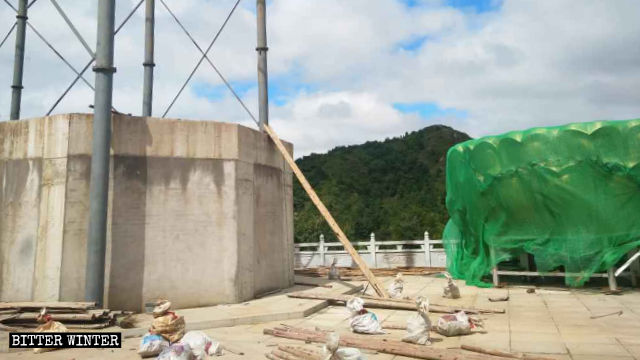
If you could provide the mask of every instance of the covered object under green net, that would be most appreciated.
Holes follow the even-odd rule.
[[[566,278],[567,285],[580,286],[595,272],[605,271],[640,244],[640,119],[624,121],[605,121],[573,124],[557,127],[537,128],[467,141],[451,148],[447,155],[446,181],[447,195],[446,202],[450,218],[443,235],[449,270],[454,277],[464,279],[470,284],[488,286],[482,279],[499,262],[515,258],[524,252],[533,254],[538,271],[551,271],[563,265],[566,272],[583,274]]]

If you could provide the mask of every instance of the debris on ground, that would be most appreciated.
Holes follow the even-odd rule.
[[[482,328],[483,324],[481,320],[468,316],[463,310],[454,314],[449,314],[441,316],[438,320],[436,329],[439,334],[449,337],[463,335],[467,335],[471,333],[473,329]]]
[[[207,358],[207,356],[219,356],[223,355],[223,348],[219,342],[213,340],[202,331],[188,331],[183,337],[180,342],[189,346],[192,351],[194,356],[193,359],[198,360],[203,360]]]
[[[364,302],[364,307],[369,308],[376,308],[415,311],[415,300],[409,299],[392,299],[367,296],[360,297]],[[501,314],[505,313],[505,309],[498,309],[471,307],[450,306],[437,304],[430,304],[430,312],[437,313],[454,313],[458,311],[464,311],[470,314],[485,314],[492,313]],[[307,292],[295,292],[287,294],[288,297],[305,299],[324,300],[334,303],[345,304],[354,296],[349,295],[323,294],[315,294]]]
[[[152,334],[156,334],[160,335],[171,343],[176,343],[184,336],[185,330],[185,324],[184,317],[176,315],[174,311],[170,311],[171,303],[166,300],[159,300],[156,304],[156,306],[153,311],[154,320],[149,331]]]
[[[372,350],[382,353],[402,356],[420,359],[454,359],[477,360],[495,360],[495,356],[465,352],[458,349],[441,349],[408,343],[384,337],[375,337],[353,334],[341,334],[339,341],[339,346],[351,347],[355,348]],[[322,331],[291,327],[277,327],[272,329],[268,328],[263,330],[263,334],[284,338],[298,340],[306,342],[325,343],[328,331]],[[287,357],[271,357],[267,356],[270,359],[287,359]],[[316,359],[312,358],[298,357],[292,359]]]
[[[331,280],[340,280],[340,273],[337,267],[337,258],[334,257],[330,268],[328,274],[328,279]]]
[[[299,347],[284,345],[277,345],[277,349],[272,350],[271,353],[264,354],[268,359],[275,360],[326,360],[322,353],[312,350]]]
[[[447,298],[456,299],[460,298],[460,291],[458,287],[451,276],[448,272],[444,272],[444,276],[446,277],[448,281],[444,288],[443,293],[443,297]]]
[[[394,279],[390,284],[388,288],[388,292],[391,298],[396,299],[401,298],[402,296],[403,289],[404,285],[404,281],[402,277],[402,273],[398,273]]]
[[[365,358],[362,354],[359,349],[355,348],[340,348],[339,346],[340,338],[338,334],[334,332],[327,334],[327,341],[323,349],[324,359],[333,360],[365,360]]]
[[[191,360],[193,357],[193,353],[189,345],[181,343],[173,343],[162,351],[157,358],[157,360]]]
[[[51,320],[64,324],[69,329],[99,329],[114,325],[119,317],[125,317],[131,314],[131,312],[121,311],[112,311],[108,309],[96,309],[96,302],[2,302],[0,305],[0,328],[5,330],[14,331],[24,331],[27,329],[35,329],[40,325],[38,320],[43,310],[50,316]]]
[[[52,320],[51,316],[47,312],[44,307],[38,317],[38,322],[42,324],[33,331],[37,333],[42,332],[67,332],[68,330],[62,323]],[[33,351],[36,354],[59,349],[57,348],[34,348]]]
[[[536,291],[536,289],[534,288],[528,288],[526,291],[526,293],[535,293]]]
[[[616,315],[620,316],[623,314],[623,310],[620,310],[615,312],[599,315],[595,315],[590,317],[590,319],[595,319],[609,316]]]
[[[158,356],[164,349],[169,347],[169,342],[160,335],[148,333],[141,339],[137,353],[143,358],[152,357]]]
[[[504,295],[506,296],[489,297],[488,300],[491,302],[499,302],[508,301],[509,299],[509,295]]]
[[[406,329],[408,334],[402,338],[402,341],[422,345],[430,345],[431,343],[430,338],[431,322],[428,315],[429,311],[429,302],[427,298],[419,297],[416,301],[417,313],[408,319]]]
[[[374,313],[367,311],[363,306],[364,302],[360,297],[355,297],[347,301],[346,306],[351,315],[350,326],[353,332],[365,334],[384,334],[377,317]]]
[[[607,295],[622,295],[623,293],[624,292],[620,289],[616,289],[604,288],[603,291],[604,294]]]
[[[490,349],[484,349],[480,347],[476,346],[466,345],[461,345],[461,349],[477,353],[488,355],[501,357],[505,358],[509,358],[529,360],[553,360],[552,358],[535,356],[518,353],[513,353]]]
[[[400,272],[405,275],[436,275],[447,269],[440,267],[397,267],[395,268],[374,268],[370,269],[373,274],[380,277],[394,276]],[[341,279],[349,281],[366,280],[362,272],[358,268],[344,267],[335,267],[339,272]],[[311,277],[327,277],[331,267],[315,267],[313,268],[309,268],[295,269],[295,275]]]
[[[293,283],[296,285],[307,286],[312,287],[316,287],[333,288],[333,286],[329,284],[323,284],[297,280]]]

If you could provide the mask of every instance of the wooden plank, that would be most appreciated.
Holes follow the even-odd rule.
[[[299,357],[305,360],[324,360],[324,357],[321,353],[299,347],[290,346],[284,345],[279,345],[278,350],[284,351]]]
[[[389,296],[383,286],[381,285],[352,245],[350,241],[343,232],[329,211],[320,199],[301,171],[276,134],[269,125],[264,124],[263,128],[273,141],[276,146],[282,154],[285,160],[289,165],[314,204],[318,209],[338,238],[339,240],[363,273],[377,294],[384,298],[388,298]]]
[[[50,315],[52,320],[57,321],[63,322],[68,321],[82,321],[89,322],[103,317],[102,313],[99,315],[94,313],[86,314],[81,314],[75,313],[67,314],[53,313],[48,315]],[[39,316],[39,313],[31,312],[25,312],[12,315],[11,319],[0,320],[4,322],[9,321],[15,322],[28,321],[36,321]]]
[[[377,308],[416,311],[416,306],[415,301],[410,301],[399,299],[376,299],[369,297],[361,297],[364,302],[364,307],[369,308]],[[460,311],[464,311],[469,314],[496,313],[505,313],[504,309],[467,308],[461,307],[430,304],[429,311],[435,313],[452,313]],[[336,295],[314,294],[306,292],[296,292],[287,294],[288,297],[305,299],[324,300],[333,302],[346,303],[350,299],[354,297],[353,295]]]
[[[457,350],[441,349],[419,345],[411,344],[404,342],[376,336],[341,334],[339,345],[345,347],[353,347],[361,349],[368,349],[388,354],[398,355],[420,359],[435,360],[499,360],[499,357],[488,355],[469,353],[463,353]],[[268,335],[311,342],[325,343],[327,335],[326,332],[294,328],[275,328],[273,329],[264,329],[263,333]]]
[[[45,307],[55,309],[72,309],[85,310],[95,308],[96,304],[95,302],[0,302],[0,310],[17,309],[40,309]]]

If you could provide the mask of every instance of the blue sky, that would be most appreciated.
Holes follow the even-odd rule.
[[[411,114],[414,113],[419,115],[426,120],[434,117],[451,116],[463,119],[468,116],[467,112],[464,110],[460,110],[453,108],[441,108],[438,104],[431,102],[415,102],[411,103],[394,103],[393,107],[403,113]]]
[[[479,13],[498,10],[502,4],[502,0],[444,0],[443,3],[447,6],[464,10],[471,10]],[[420,0],[399,0],[404,4],[409,7],[415,7],[424,6],[424,2]]]

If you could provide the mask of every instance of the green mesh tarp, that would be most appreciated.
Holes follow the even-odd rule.
[[[443,236],[448,268],[453,276],[479,286],[491,286],[482,280],[498,262],[513,259],[525,252],[533,254],[538,271],[552,271],[563,265],[566,272],[584,274],[566,278],[566,284],[573,286],[580,286],[595,272],[605,271],[640,244],[640,119],[625,121],[607,121],[573,124],[557,127],[537,128],[467,141],[448,150],[446,171],[447,207],[450,217]]]

